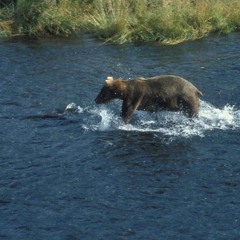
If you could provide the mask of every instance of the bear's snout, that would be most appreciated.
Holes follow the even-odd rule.
[[[103,104],[109,102],[111,99],[112,101],[112,93],[110,89],[106,86],[104,86],[101,90],[99,94],[98,95],[95,100],[96,104]]]
[[[101,97],[98,95],[95,99],[95,103],[98,104],[102,103],[101,102]]]
[[[95,99],[95,103],[98,104],[102,103],[101,102],[99,97],[96,97]]]
[[[95,102],[97,104],[103,104],[108,102],[110,100],[108,99],[101,94],[100,94],[96,97]]]

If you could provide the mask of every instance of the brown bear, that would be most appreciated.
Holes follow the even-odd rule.
[[[120,78],[115,80],[111,77],[107,78],[104,85],[95,100],[96,104],[101,104],[106,103],[113,99],[119,99],[123,100],[122,107],[122,118],[125,123],[129,123],[130,120],[135,110],[140,110],[152,112],[156,112],[160,110],[179,111],[183,111],[188,117],[198,117],[199,109],[199,98],[202,94],[192,83],[178,76],[170,75],[163,75],[159,76],[146,78],[137,78],[126,81]]]

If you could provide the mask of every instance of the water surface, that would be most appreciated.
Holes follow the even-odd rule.
[[[88,37],[78,40],[32,40],[4,41],[0,43],[0,168],[0,240],[54,239],[58,240],[95,239],[146,239],[150,240],[169,239],[239,239],[240,235],[240,175],[240,98],[239,94],[240,56],[239,33],[225,36],[214,36],[204,39],[175,46],[158,46],[146,44],[129,44],[121,46],[100,43]],[[120,117],[121,101],[116,101],[104,106],[95,105],[94,100],[107,76],[120,77],[127,79],[139,76],[147,77],[162,74],[176,74],[188,79],[205,94],[201,99],[200,118],[192,122],[180,113],[162,112],[155,115],[137,111],[130,124],[124,125]],[[65,112],[66,107],[71,103],[75,103],[78,109],[73,113]]]

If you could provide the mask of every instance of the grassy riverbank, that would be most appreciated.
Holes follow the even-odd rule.
[[[94,34],[97,38],[118,43],[141,41],[157,41],[166,44],[173,44],[206,36],[211,32],[224,33],[229,33],[240,29],[240,0],[64,0],[54,1],[22,0],[18,0],[16,6],[8,5],[0,10],[0,36],[25,35],[41,37],[52,36],[69,36],[87,32]]]

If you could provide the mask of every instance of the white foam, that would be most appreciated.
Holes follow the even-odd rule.
[[[228,105],[226,105],[221,109],[215,107],[205,102],[201,102],[201,110],[199,116],[199,121],[201,121],[202,126],[209,130],[214,129],[223,129],[221,130],[227,129],[234,128],[238,128],[240,127],[239,122],[240,118],[240,111],[234,108],[236,107]]]
[[[201,105],[198,119],[190,119],[179,112],[160,112],[156,114],[146,113],[148,112],[136,111],[132,119],[130,124],[125,125],[121,119],[119,111],[113,110],[108,106],[104,105],[97,107],[93,107],[83,108],[78,106],[80,116],[83,120],[82,128],[86,130],[99,131],[116,130],[159,133],[164,136],[183,137],[199,136],[203,137],[206,132],[217,129],[224,130],[236,128],[240,128],[240,110],[236,109],[234,106],[226,105],[222,108],[217,108],[207,102],[201,101]]]

